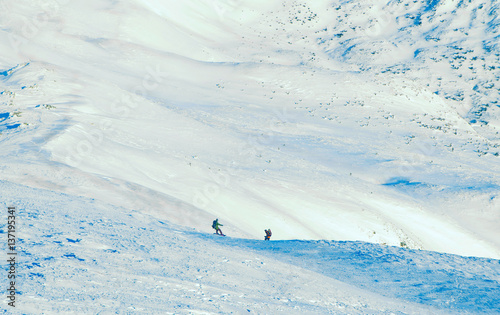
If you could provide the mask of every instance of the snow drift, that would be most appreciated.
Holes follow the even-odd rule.
[[[166,224],[168,230],[176,224],[195,229],[199,233],[211,233],[210,222],[218,216],[227,235],[254,241],[235,241],[241,250],[263,238],[263,229],[273,229],[273,240],[338,240],[376,243],[374,250],[389,245],[478,257],[500,259],[499,145],[498,62],[498,2],[473,1],[299,1],[277,2],[232,0],[193,1],[75,1],[54,0],[36,4],[26,1],[0,2],[0,128],[2,181],[6,187],[22,187],[22,193],[1,194],[5,204],[18,204],[26,214],[35,209],[50,211],[49,204],[64,197],[70,204],[55,208],[54,220],[61,225],[63,207],[70,217],[79,217],[85,207],[72,207],[72,200],[93,200],[86,211],[114,211],[111,226],[132,224],[120,213],[135,213]],[[422,303],[416,296],[431,294],[419,289],[402,297],[406,301]],[[25,245],[42,231],[25,226]],[[54,260],[77,259],[79,253],[61,252]],[[85,235],[92,245],[104,235],[95,230]],[[37,203],[36,194],[51,190],[49,200]],[[50,264],[38,263],[45,278]],[[447,308],[435,300],[426,304],[438,308]],[[469,312],[482,311],[472,305],[462,307]],[[131,253],[142,245],[131,241]],[[78,243],[57,243],[65,249]],[[27,203],[22,194],[35,194]],[[147,255],[154,261],[159,257],[149,251]],[[181,236],[190,229],[177,227]],[[281,242],[292,248],[297,248],[293,242]],[[73,230],[82,227],[70,220]],[[369,291],[380,287],[369,284]],[[370,312],[362,308],[351,312]]]

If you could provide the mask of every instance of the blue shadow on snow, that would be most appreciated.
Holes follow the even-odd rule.
[[[362,242],[340,241],[305,241],[301,240],[279,241],[263,241],[214,236],[200,233],[197,237],[208,238],[217,243],[262,253],[277,260],[309,270],[387,297],[400,299],[455,312],[461,311],[476,313],[500,313],[500,260],[474,257],[468,257],[421,250],[415,250]]]

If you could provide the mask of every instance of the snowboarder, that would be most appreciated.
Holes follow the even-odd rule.
[[[217,219],[213,221],[212,228],[216,230],[216,234],[219,234],[220,231],[220,235],[225,236],[220,228],[220,226],[224,226],[218,222],[218,217]]]
[[[267,229],[266,231],[265,229],[266,236],[265,234],[265,239],[266,241],[270,240],[270,239],[272,235],[271,229]]]

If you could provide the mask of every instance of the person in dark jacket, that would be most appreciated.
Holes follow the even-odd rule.
[[[223,232],[221,231],[220,226],[224,226],[218,222],[218,217],[217,219],[213,221],[212,228],[214,228],[216,230],[216,234],[219,234],[220,231],[220,235],[224,236]]]
[[[272,235],[271,229],[266,229],[268,230],[265,230],[266,235],[265,236],[265,240],[270,240],[270,239]]]

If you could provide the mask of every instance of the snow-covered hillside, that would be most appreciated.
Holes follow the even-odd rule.
[[[23,251],[23,287],[20,301],[34,314],[38,305],[48,312],[94,312],[107,306],[123,312],[174,312],[194,307],[201,311],[274,313],[280,311],[371,313],[397,312],[414,313],[461,310],[465,312],[498,312],[498,299],[489,292],[498,287],[500,248],[500,112],[498,79],[500,75],[498,1],[361,1],[163,0],[47,1],[0,1],[0,135],[1,203],[19,207],[19,230]],[[230,238],[211,238],[211,221],[218,216]],[[261,243],[265,228],[273,229],[273,243]],[[365,267],[370,259],[380,263],[377,270]],[[122,296],[110,292],[115,286],[123,289]],[[318,240],[370,242],[329,243]],[[428,251],[486,258],[467,258]],[[58,271],[70,282],[59,283]],[[226,282],[215,285],[223,272]],[[477,295],[463,294],[472,287]],[[402,245],[416,251],[390,247]],[[341,267],[322,268],[326,263]],[[311,286],[305,294],[301,285]],[[272,289],[250,290],[275,285]],[[151,303],[140,300],[151,296]]]
[[[18,220],[21,233],[19,248],[20,265],[16,310],[4,304],[7,314],[50,314],[244,314],[459,314],[498,313],[500,309],[498,292],[500,277],[500,262],[493,259],[466,257],[358,242],[310,241],[261,241],[218,236],[180,227],[138,211],[117,207],[90,199],[46,190],[34,189],[1,180],[0,185],[4,201],[0,205],[17,204],[22,214]]]

